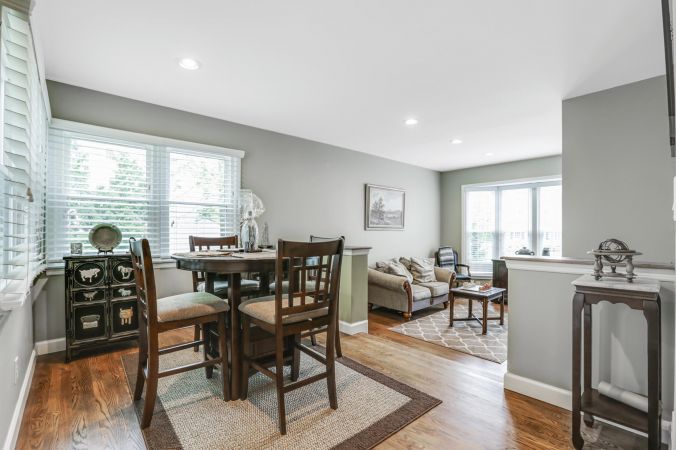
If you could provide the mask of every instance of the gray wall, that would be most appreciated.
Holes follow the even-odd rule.
[[[12,416],[19,397],[21,386],[24,379],[33,347],[33,327],[31,305],[31,301],[27,300],[25,304],[19,309],[0,315],[0,342],[3,348],[0,352],[0,398],[3,405],[0,409],[0,445],[4,445],[4,441],[7,435]],[[17,355],[19,359],[19,375],[18,380],[15,384],[14,359]]]
[[[585,257],[587,252],[605,238],[614,237],[624,240],[633,248],[643,253],[642,261],[671,262],[674,258],[674,223],[672,219],[673,165],[668,144],[668,126],[665,77],[657,77],[563,101],[563,256]]]
[[[316,142],[102,93],[64,84],[47,81],[53,117],[107,127],[244,150],[246,154],[242,164],[242,186],[257,192],[267,208],[259,224],[268,221],[270,228],[270,237],[273,242],[280,237],[287,239],[307,239],[310,233],[328,236],[345,234],[348,245],[365,245],[373,247],[370,257],[371,261],[403,255],[430,255],[439,246],[440,226],[440,176],[438,172]],[[402,231],[364,231],[364,183],[372,183],[406,189],[406,229]],[[39,306],[47,318],[35,316],[42,323],[36,330],[37,340],[49,339],[63,336],[63,301],[62,282],[57,278],[48,282],[49,304],[45,307]],[[189,278],[167,276],[166,294],[190,289]]]
[[[561,155],[548,157],[465,169],[441,173],[441,243],[445,245],[451,245],[460,253],[462,238],[462,202],[461,189],[463,185],[471,184],[513,180],[557,175],[561,175]]]

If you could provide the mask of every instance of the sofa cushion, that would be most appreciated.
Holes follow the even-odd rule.
[[[437,281],[434,274],[434,261],[429,258],[423,258],[411,257],[411,264],[410,269],[413,276],[414,282],[419,283],[425,283]]]
[[[449,294],[449,283],[435,281],[433,282],[421,283],[420,285],[428,288],[431,292],[431,297],[436,297]]]
[[[430,289],[426,287],[420,285],[412,284],[411,286],[413,301],[415,302],[425,300],[429,300],[432,296]]]
[[[405,266],[401,263],[397,261],[390,261],[387,267],[387,273],[398,276],[406,278],[410,284],[413,280],[413,276]]]

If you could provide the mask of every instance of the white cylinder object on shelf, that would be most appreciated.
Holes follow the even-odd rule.
[[[644,396],[618,387],[604,381],[600,381],[598,387],[598,392],[601,394],[621,402],[644,412],[648,412],[648,398]]]

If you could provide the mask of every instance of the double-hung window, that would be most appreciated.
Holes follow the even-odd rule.
[[[54,120],[50,130],[48,164],[47,256],[50,263],[59,263],[64,255],[70,252],[70,243],[82,243],[86,253],[96,251],[88,242],[89,231],[95,224],[108,223],[116,225],[122,233],[123,241],[117,251],[125,252],[129,237],[148,237],[154,256],[167,257],[172,253],[188,250],[188,235],[213,236],[237,234],[238,224],[238,201],[240,186],[241,151],[179,141],[62,121]]]
[[[551,179],[499,184],[490,184],[463,186],[463,261],[471,266],[473,275],[489,274],[492,269],[492,260],[504,256],[513,255],[525,246],[537,255],[548,254],[552,256],[561,256],[562,233],[561,228],[562,192],[560,179]]]

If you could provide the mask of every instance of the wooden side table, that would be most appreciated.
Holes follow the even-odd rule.
[[[661,348],[660,285],[658,281],[639,278],[630,283],[623,279],[607,279],[595,280],[592,275],[585,275],[572,282],[576,290],[573,298],[572,343],[572,397],[573,401],[572,424],[572,439],[575,449],[581,449],[584,444],[580,431],[581,413],[584,413],[584,421],[589,426],[593,425],[594,417],[600,417],[627,427],[648,433],[649,449],[659,449],[661,442],[661,406]],[[648,336],[647,346],[648,364],[648,409],[647,413],[602,395],[591,386],[592,370],[592,354],[591,347],[592,323],[591,306],[605,300],[613,304],[627,304],[631,309],[642,310],[647,322]],[[581,373],[581,314],[584,309],[584,374]],[[584,391],[581,393],[581,375],[584,379]]]
[[[483,291],[475,291],[459,288],[454,288],[449,291],[450,309],[450,320],[449,327],[453,326],[454,321],[463,321],[478,320],[482,325],[482,333],[484,336],[487,332],[487,320],[500,320],[500,325],[504,325],[504,294],[506,290],[502,288],[494,288]],[[468,298],[468,316],[465,318],[454,318],[454,305],[455,295]],[[500,304],[500,315],[496,317],[488,317],[488,303],[494,300],[499,300]],[[482,302],[482,319],[478,318],[472,314],[472,301],[475,300]]]

